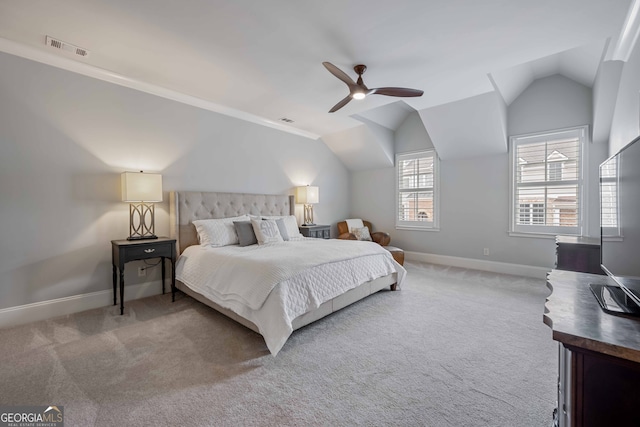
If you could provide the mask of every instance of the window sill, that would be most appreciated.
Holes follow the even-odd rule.
[[[395,229],[398,230],[419,231],[437,232],[441,230],[437,227],[424,227],[408,226],[404,226],[396,225]]]
[[[580,237],[576,234],[562,233],[535,233],[513,232],[508,232],[509,237],[519,237],[532,238],[551,239],[555,239],[559,235],[563,235]]]

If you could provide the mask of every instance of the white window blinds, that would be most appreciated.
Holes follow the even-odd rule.
[[[559,234],[581,234],[582,218],[582,170],[584,143],[587,128],[582,128],[512,138],[512,175],[513,179],[512,208],[512,231],[528,233]]]
[[[619,221],[618,217],[619,213],[618,199],[619,185],[617,175],[619,157],[614,157],[603,163],[600,168],[600,198],[601,202],[600,209],[600,222],[602,235],[607,237],[620,236]]]
[[[424,151],[414,153],[400,154],[396,155],[397,185],[397,210],[396,223],[397,227],[418,228],[437,228],[437,222],[437,156],[435,151]]]

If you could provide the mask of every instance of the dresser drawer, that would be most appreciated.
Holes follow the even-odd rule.
[[[320,229],[316,230],[310,231],[310,237],[328,239],[330,238],[330,230],[328,229]]]
[[[304,225],[299,227],[300,233],[304,236],[313,238],[330,239],[330,225],[322,225],[304,226]]]
[[[150,258],[163,257],[172,257],[172,244],[155,244],[153,245],[139,245],[132,247],[127,248],[125,256],[127,260],[138,260]]]

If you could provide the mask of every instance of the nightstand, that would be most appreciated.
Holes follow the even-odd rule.
[[[318,238],[329,239],[330,237],[330,225],[311,225],[307,226],[303,225],[299,227],[299,229],[301,234],[306,237]]]
[[[176,240],[163,237],[151,240],[112,240],[113,294],[114,292],[114,306],[117,302],[116,296],[117,282],[117,270],[119,270],[120,290],[120,310],[122,316],[124,309],[124,268],[126,263],[135,260],[142,260],[154,258],[161,258],[162,274],[162,293],[165,294],[165,259],[169,258],[171,262],[172,272],[171,285],[173,290],[175,286]]]

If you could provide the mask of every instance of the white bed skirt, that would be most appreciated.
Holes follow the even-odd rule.
[[[323,303],[316,309],[299,316],[292,321],[293,330],[296,330],[328,315],[385,288],[390,286],[397,282],[397,272],[362,284],[334,298]],[[176,285],[177,288],[195,299],[211,307],[255,332],[260,333],[257,326],[249,320],[228,309],[221,306],[177,280]]]

